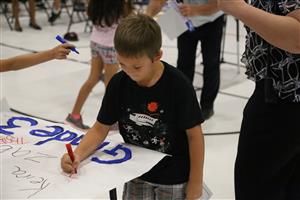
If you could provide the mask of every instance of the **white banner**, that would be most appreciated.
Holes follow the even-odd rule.
[[[77,174],[70,176],[62,172],[60,165],[60,158],[66,152],[65,143],[71,143],[75,149],[84,134],[67,125],[48,122],[31,117],[24,116],[6,112],[1,112],[0,139],[0,153],[1,163],[0,167],[1,177],[1,188],[0,195],[1,199],[35,199],[44,198],[48,199],[59,198],[73,198],[98,199],[107,198],[109,190],[143,174],[149,170],[160,160],[165,156],[165,154],[139,147],[123,143],[119,134],[110,134],[104,142],[100,145],[95,153],[81,163]]]

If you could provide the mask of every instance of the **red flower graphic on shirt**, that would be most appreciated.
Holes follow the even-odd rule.
[[[148,104],[147,108],[150,112],[154,112],[157,111],[158,107],[158,106],[157,102],[151,102],[149,103]]]

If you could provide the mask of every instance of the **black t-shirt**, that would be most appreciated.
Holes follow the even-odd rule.
[[[164,158],[149,171],[140,177],[144,180],[154,183],[163,184],[179,184],[187,181],[189,176],[189,155],[187,135],[185,130],[193,127],[203,122],[203,120],[199,104],[193,87],[189,80],[179,71],[175,68],[164,62],[164,70],[162,75],[155,85],[151,87],[141,87],[122,71],[116,74],[109,83],[97,118],[98,121],[104,124],[111,125],[118,120],[120,133],[125,142],[150,149],[158,151],[171,155]]]

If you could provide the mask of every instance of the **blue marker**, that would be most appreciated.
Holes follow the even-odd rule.
[[[67,43],[67,41],[63,39],[60,35],[57,35],[56,38],[58,41],[62,43],[62,44]],[[73,47],[69,49],[72,49],[70,50],[78,54],[80,53],[75,49],[77,48]]]

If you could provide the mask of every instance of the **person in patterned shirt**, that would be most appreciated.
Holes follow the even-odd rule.
[[[256,82],[256,87],[244,110],[237,155],[235,166],[235,189],[236,199],[269,199],[275,200],[290,199],[300,199],[300,128],[299,124],[300,104],[300,0],[251,0],[250,5],[242,0],[218,0],[218,5],[220,9],[233,16],[239,19],[245,24],[247,31],[245,52],[242,59],[245,64],[247,69],[246,73],[248,78]]]

